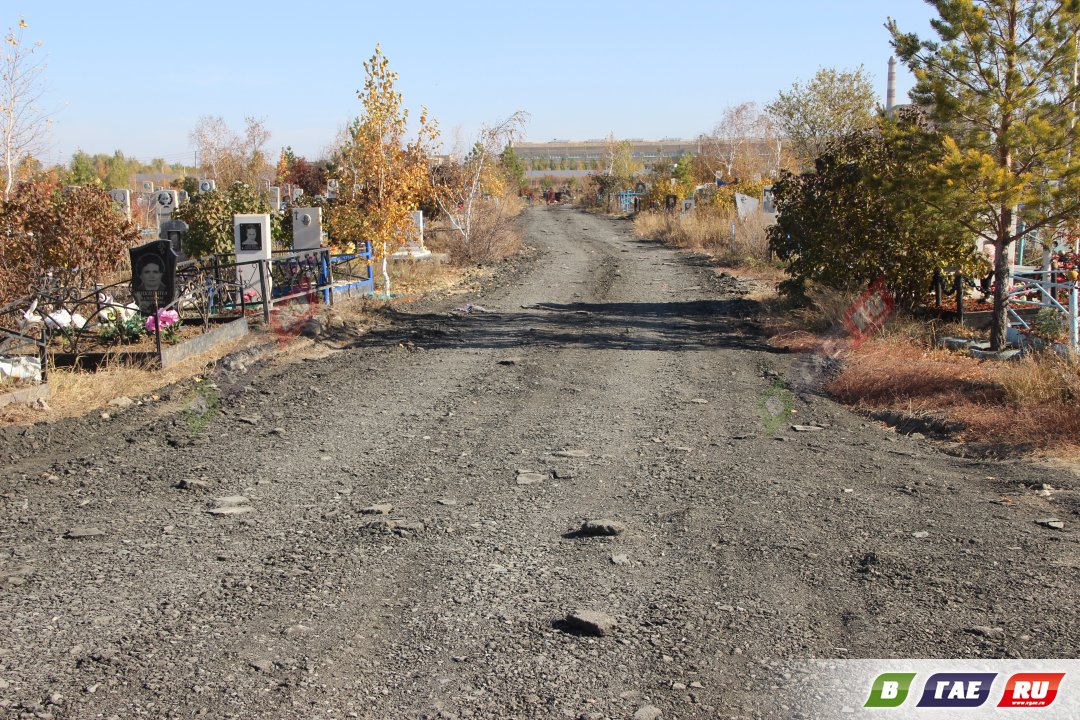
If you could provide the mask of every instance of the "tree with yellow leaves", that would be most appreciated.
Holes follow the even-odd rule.
[[[364,88],[358,92],[363,112],[346,129],[344,142],[336,159],[340,183],[339,202],[327,213],[328,231],[338,242],[370,240],[377,259],[381,259],[386,294],[390,292],[385,258],[406,242],[415,230],[411,214],[430,193],[429,157],[439,133],[436,124],[427,117],[426,109],[421,109],[416,137],[412,142],[406,142],[408,110],[404,108],[401,94],[393,88],[398,75],[390,69],[388,60],[377,45],[374,54],[364,65],[366,76]]]

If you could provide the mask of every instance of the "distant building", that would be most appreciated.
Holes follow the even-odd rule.
[[[574,164],[591,164],[604,159],[608,152],[608,140],[603,139],[580,141],[558,140],[543,143],[531,142],[517,142],[512,145],[517,156],[527,163],[535,161],[550,161]],[[649,141],[638,139],[629,139],[633,160],[649,165],[664,160],[675,161],[684,154],[697,155],[701,154],[701,142],[696,139],[690,140],[667,138],[656,141]]]

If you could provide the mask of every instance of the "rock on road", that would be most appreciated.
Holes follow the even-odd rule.
[[[754,329],[754,303],[731,293],[702,258],[634,238],[627,223],[562,208],[533,208],[522,219],[535,257],[478,297],[404,309],[392,323],[323,358],[216,373],[217,393],[185,390],[164,406],[4,432],[0,495],[0,717],[110,718],[631,718],[787,718],[793,712],[773,695],[786,659],[806,657],[1068,657],[1080,646],[1074,603],[1080,554],[1071,530],[1078,505],[1074,476],[1028,465],[963,459],[866,421],[802,385],[792,356],[769,349]],[[1060,488],[1050,499],[1026,489],[1037,481]],[[1047,515],[1066,520],[1064,532],[1035,523]]]

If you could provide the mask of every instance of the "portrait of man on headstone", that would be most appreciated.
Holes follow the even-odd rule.
[[[241,223],[239,227],[240,229],[240,249],[246,251],[257,251],[262,249],[261,226],[259,223]]]

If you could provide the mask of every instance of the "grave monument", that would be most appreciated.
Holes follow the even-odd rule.
[[[234,238],[237,263],[253,263],[253,261],[267,261],[271,259],[270,214],[244,214],[234,216]],[[258,265],[254,264],[242,264],[237,267],[238,282],[245,293],[250,290],[254,291],[254,299],[261,299],[260,275]],[[266,288],[268,292],[270,287],[269,267],[265,271]]]
[[[292,213],[292,228],[293,238],[292,247],[294,251],[319,249],[322,244],[322,209],[318,207],[310,207],[308,208],[293,208]]]
[[[168,240],[157,240],[129,250],[132,274],[131,283],[132,295],[141,313],[145,315],[153,315],[157,309],[165,307],[176,299],[176,286],[175,277],[177,257]]]

